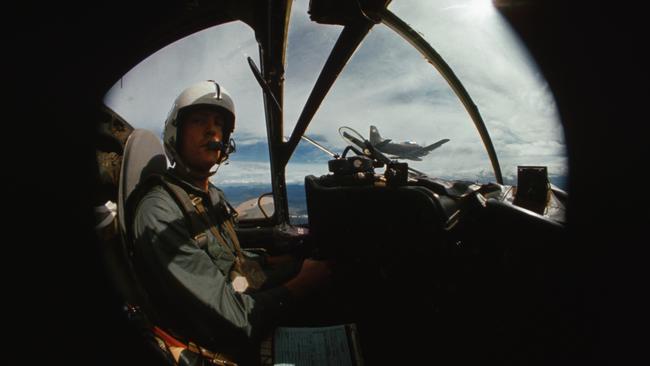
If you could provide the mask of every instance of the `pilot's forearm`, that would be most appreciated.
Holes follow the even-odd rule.
[[[300,260],[290,255],[283,255],[279,256],[270,256],[266,258],[266,264],[264,271],[267,277],[267,282],[264,288],[272,288],[283,284],[289,280],[297,274],[300,268],[301,264]]]
[[[266,264],[270,266],[274,266],[286,264],[291,263],[292,263],[297,260],[294,256],[287,254],[283,255],[275,256],[270,256],[266,257]]]

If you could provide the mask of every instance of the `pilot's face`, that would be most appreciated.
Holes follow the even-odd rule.
[[[192,110],[185,115],[180,125],[181,130],[179,152],[185,163],[194,169],[203,172],[209,171],[213,166],[219,162],[221,155],[221,151],[210,149],[207,146],[210,141],[222,141],[223,137],[223,132],[224,120],[221,114],[215,110],[207,107]]]

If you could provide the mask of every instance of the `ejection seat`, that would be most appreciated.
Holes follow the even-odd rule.
[[[133,295],[125,299],[125,307],[129,314],[129,318],[135,321],[135,326],[146,332],[152,332],[156,319],[154,308],[149,302],[146,291],[140,282],[132,261],[132,245],[130,231],[130,220],[138,187],[145,183],[151,175],[164,173],[167,168],[167,162],[162,144],[152,132],[142,129],[135,129],[129,136],[125,144],[119,180],[117,210],[118,226],[121,239],[120,256],[123,262],[120,270],[128,271],[126,277],[130,280],[116,285],[122,288],[122,292]],[[170,353],[160,348],[157,340],[151,336],[152,346],[160,350],[160,355],[171,364],[175,363]]]
[[[134,191],[141,185],[153,174],[163,174],[167,167],[167,162],[162,145],[156,136],[150,131],[136,128],[130,135],[126,142],[123,155],[118,190],[118,200],[117,204],[118,214],[118,224],[123,246],[124,258],[130,268],[133,279],[133,286],[138,287],[139,285],[131,260],[132,244],[129,224],[133,208]],[[145,292],[141,289],[137,289],[136,293],[140,295],[136,302],[140,303],[147,300],[141,298]]]
[[[129,137],[125,145],[118,190],[118,223],[121,236],[123,257],[129,270],[132,282],[126,286],[132,286],[131,292],[137,295],[134,299],[127,299],[127,307],[132,305],[131,311],[140,322],[139,326],[148,334],[152,344],[170,364],[181,366],[199,364],[205,359],[210,359],[221,362],[225,365],[233,364],[224,354],[217,354],[186,339],[187,345],[172,336],[170,328],[163,330],[157,315],[156,308],[150,301],[146,290],[140,281],[137,270],[132,261],[133,246],[131,225],[137,204],[151,182],[150,178],[154,175],[160,175],[166,172],[168,166],[163,146],[158,138],[150,131],[136,128]]]
[[[141,129],[135,129],[129,137],[126,143],[124,152],[120,178],[118,198],[118,210],[119,226],[124,239],[128,239],[128,208],[130,208],[132,195],[138,186],[144,183],[151,175],[164,173],[167,168],[167,162],[162,144],[156,136],[150,131]]]

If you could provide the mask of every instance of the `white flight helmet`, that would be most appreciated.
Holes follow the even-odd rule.
[[[216,108],[221,112],[225,120],[225,124],[223,130],[223,141],[226,147],[222,152],[222,158],[220,163],[226,160],[229,153],[233,151],[234,146],[231,143],[230,136],[235,126],[235,109],[233,101],[227,91],[216,82],[212,80],[207,80],[195,84],[185,89],[181,93],[176,99],[172,108],[166,120],[163,135],[164,148],[167,156],[171,163],[182,169],[187,174],[193,173],[189,167],[182,160],[178,152],[178,128],[184,112],[194,106],[208,106]],[[215,169],[210,175],[216,173]]]

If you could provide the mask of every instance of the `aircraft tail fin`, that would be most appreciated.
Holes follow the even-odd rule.
[[[370,125],[370,141],[372,145],[377,145],[384,141],[379,133],[378,129],[374,125]]]

